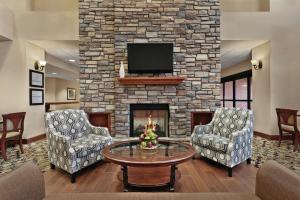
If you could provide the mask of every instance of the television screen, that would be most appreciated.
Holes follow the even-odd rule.
[[[173,44],[171,43],[127,43],[128,55],[128,72],[131,73],[169,73],[173,72]]]

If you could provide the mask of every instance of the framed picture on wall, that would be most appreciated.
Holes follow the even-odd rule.
[[[31,88],[30,91],[30,105],[43,105],[44,103],[44,90],[42,89],[35,89]]]
[[[30,86],[33,87],[37,87],[44,88],[44,74],[45,73],[32,70],[29,70],[29,76]]]
[[[67,88],[67,100],[76,100],[76,89],[74,88]]]

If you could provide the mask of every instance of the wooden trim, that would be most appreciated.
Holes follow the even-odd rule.
[[[273,135],[260,132],[256,131],[254,131],[254,135],[257,136],[270,140],[279,140],[279,137],[281,136],[277,135]],[[292,139],[292,135],[283,135],[283,140],[288,140]]]
[[[183,77],[178,77],[175,76],[171,77],[133,77],[117,78],[117,80],[121,83],[119,84],[128,85],[178,85],[184,81],[186,79]]]
[[[81,103],[78,101],[74,101],[70,102],[46,102],[45,104],[57,105],[66,104],[72,104]]]
[[[69,101],[65,102],[46,102],[45,105],[45,111],[48,112],[49,112],[51,105],[57,105],[72,104],[76,104],[81,102],[78,101]]]
[[[24,144],[28,144],[41,140],[46,138],[46,134],[44,133],[45,134],[38,135],[31,138],[26,139],[22,139],[22,143]]]

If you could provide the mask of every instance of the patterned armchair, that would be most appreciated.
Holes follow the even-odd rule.
[[[237,108],[218,108],[215,113],[213,119],[209,124],[196,126],[191,137],[191,142],[201,156],[205,157],[227,166],[228,170],[228,176],[232,177],[232,168],[242,162],[246,160],[249,165],[251,161],[252,151],[253,129],[253,111]]]
[[[46,133],[48,141],[48,152],[51,168],[59,167],[71,174],[71,182],[74,183],[76,178],[76,174],[79,170],[92,164],[104,158],[101,153],[104,147],[112,143],[112,139],[107,128],[97,127],[92,126],[87,118],[86,113],[82,110],[69,110],[64,110],[51,112],[45,114]]]

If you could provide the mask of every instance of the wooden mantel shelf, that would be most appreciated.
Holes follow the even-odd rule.
[[[118,78],[118,81],[123,85],[178,85],[184,81],[186,79],[182,77],[173,76],[171,77],[132,77]]]

